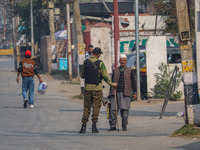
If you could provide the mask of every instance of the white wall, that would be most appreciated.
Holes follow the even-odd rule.
[[[156,16],[154,15],[150,16],[139,16],[139,30],[154,30],[155,28],[155,26]],[[135,30],[135,16],[120,16],[119,14],[119,29],[122,30]],[[157,16],[157,30],[164,30],[166,25],[165,22],[165,20],[168,18],[165,16]],[[121,23],[128,23],[128,26],[127,27],[123,27]],[[112,16],[112,20],[114,20],[114,16]],[[113,27],[111,28],[114,28],[114,23],[113,25],[112,23]]]
[[[94,47],[98,47],[101,48],[101,49],[103,53],[100,58],[104,63],[106,67],[109,74],[112,73],[112,62],[111,45],[111,34],[110,36],[111,29],[107,27],[94,27],[92,28],[91,29],[91,43]]]
[[[155,73],[159,73],[158,64],[159,66],[160,62],[165,62],[163,63],[167,64],[167,52],[166,41],[166,37],[164,36],[150,36],[147,43],[146,47],[146,51],[147,67],[147,91],[150,92],[152,91],[149,89],[153,88],[156,82],[155,76]]]
[[[155,73],[159,73],[158,64],[159,66],[160,62],[165,62],[163,63],[167,64],[167,56],[166,41],[166,37],[164,36],[150,36],[148,40],[146,50],[148,51],[146,52],[147,58],[146,56],[147,62],[147,91],[150,92],[151,92],[150,88],[154,88],[155,83],[156,85]],[[177,64],[168,64],[168,71],[173,71],[175,67],[175,66],[179,67],[179,71],[182,72],[182,67],[181,63]],[[184,99],[184,93],[183,82],[181,82],[179,86],[176,90],[177,91],[182,91],[182,94],[181,99]]]

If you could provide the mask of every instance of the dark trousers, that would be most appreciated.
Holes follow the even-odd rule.
[[[126,127],[128,124],[128,116],[129,110],[127,109],[120,109],[120,112],[122,120],[122,128],[126,128]],[[110,114],[109,119],[110,127],[116,127],[116,120],[117,122],[116,115],[116,110],[110,110]]]
[[[84,94],[84,107],[82,121],[83,123],[87,123],[88,121],[88,119],[90,115],[91,110],[91,106],[93,106],[92,118],[92,122],[95,123],[99,122],[98,121],[99,112],[101,108],[102,101],[103,95],[102,90],[96,91],[88,91],[86,90]]]

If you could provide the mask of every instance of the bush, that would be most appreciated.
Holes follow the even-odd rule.
[[[155,75],[156,81],[156,85],[151,89],[153,97],[156,98],[165,98],[166,94],[168,91],[169,90],[170,78],[173,72],[173,70],[169,72],[168,73],[167,66],[165,63],[161,62],[159,66],[158,67],[160,71],[160,73],[156,73]],[[180,83],[182,80],[181,72],[178,71],[177,73],[176,80],[176,84],[174,90],[173,92],[172,90],[171,96],[170,94],[169,100],[171,100],[175,101],[181,98],[182,92],[180,91],[176,91],[176,90],[180,84]]]

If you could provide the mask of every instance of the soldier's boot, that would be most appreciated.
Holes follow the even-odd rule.
[[[86,125],[87,124],[83,123],[81,129],[79,133],[82,134],[84,134],[86,131]]]
[[[92,126],[92,133],[99,133],[99,132],[96,126],[96,123],[93,123]]]

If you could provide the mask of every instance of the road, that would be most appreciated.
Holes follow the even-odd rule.
[[[90,150],[133,150],[169,150],[199,150],[200,145],[200,141],[187,138],[173,138],[169,136],[172,132],[184,125],[184,120],[175,116],[178,111],[184,111],[184,106],[182,102],[170,104],[167,107],[165,115],[163,119],[159,119],[159,113],[162,107],[161,104],[138,106],[133,106],[130,111],[128,130],[129,131],[111,132],[106,131],[109,127],[106,117],[106,108],[102,107],[100,114],[98,126],[100,133],[96,134],[91,134],[91,128],[92,124],[90,119],[87,125],[87,133],[83,135],[78,134],[81,126],[82,105],[74,102],[60,93],[57,86],[54,86],[56,81],[47,81],[52,86],[49,86],[45,95],[40,95],[35,91],[35,109],[24,109],[21,94],[21,84],[17,84],[15,80],[17,74],[14,70],[14,63],[12,59],[7,57],[0,57],[0,150]],[[36,88],[38,83],[37,78],[35,78]]]

